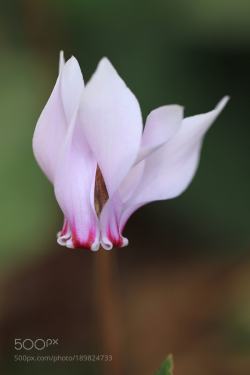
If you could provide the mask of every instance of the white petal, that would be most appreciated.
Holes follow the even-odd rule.
[[[149,156],[146,160],[146,164],[144,170],[144,174],[132,200],[134,204],[145,204],[151,201],[157,200],[174,198],[182,193],[190,183],[197,169],[203,137],[209,128],[223,109],[228,101],[228,97],[224,97],[220,102],[215,109],[207,113],[190,117],[183,120],[181,127],[174,137]]]
[[[143,133],[141,146],[139,155],[137,159],[137,162],[145,158],[148,154],[152,152],[169,140],[178,130],[181,125],[183,117],[183,107],[176,105],[166,105],[158,108],[154,110],[148,115]]]
[[[84,91],[81,104],[81,121],[89,144],[99,165],[106,184],[110,197],[118,187],[123,179],[127,174],[134,162],[137,156],[141,139],[142,129],[142,120],[139,105],[135,97],[122,80],[108,60],[105,58],[100,62],[96,71]]]
[[[37,161],[44,173],[52,183],[57,162],[58,153],[66,135],[67,125],[62,104],[60,92],[60,84],[59,77],[49,99],[38,120],[33,137],[33,151]]]
[[[140,152],[136,162],[122,182],[118,190],[110,200],[106,204],[101,214],[100,220],[102,236],[102,246],[107,248],[111,247],[112,243],[116,246],[123,246],[126,241],[122,236],[122,231],[126,221],[131,213],[131,208],[126,204],[133,194],[140,182],[144,172],[145,162],[145,157],[154,151],[164,143],[168,141],[177,131],[181,124],[183,116],[183,107],[176,105],[171,105],[158,108],[151,112],[147,118],[145,127],[142,138]],[[133,205],[132,213],[135,209]]]
[[[120,219],[122,212],[123,205],[117,193],[113,195],[113,197],[109,199],[103,208],[100,218],[101,236],[101,244],[103,248],[107,250],[111,250],[113,246],[118,247],[123,247],[128,245],[128,240],[122,236],[122,229],[120,225]]]
[[[84,83],[83,78],[80,67],[77,61],[73,56],[67,62],[64,67],[62,73],[61,80],[60,85],[61,83],[61,93],[63,105],[66,117],[68,123],[70,123],[75,112],[79,105],[81,96],[84,88]]]
[[[133,166],[127,175],[122,182],[118,190],[119,195],[122,202],[124,203],[128,201],[131,197],[139,184],[143,176],[145,165],[145,160],[142,160],[142,161]]]
[[[106,203],[101,213],[100,218],[101,238],[101,242],[103,247],[108,250],[114,246],[119,247],[123,247],[128,244],[128,240],[122,236],[122,232],[126,221],[130,214],[127,213],[127,203],[136,189],[143,175],[144,169],[145,161],[143,160],[132,168],[128,174],[123,181],[120,187]],[[126,217],[122,214],[126,211]],[[132,207],[134,212],[134,205],[133,207]],[[123,222],[121,220],[123,216]]]
[[[54,183],[55,193],[58,202],[70,227],[70,236],[61,238],[59,237],[59,243],[71,248],[85,248],[93,250],[98,250],[99,246],[99,230],[96,213],[94,207],[94,187],[96,168],[96,164],[91,151],[87,143],[77,117],[75,121],[73,120],[67,135],[59,161]]]
[[[64,66],[57,80],[51,95],[38,120],[33,137],[33,150],[37,161],[43,171],[52,183],[53,181],[59,154],[67,133],[69,123],[68,119],[72,116],[71,112],[79,105],[80,96],[80,92],[83,88],[83,82],[80,74],[79,73],[77,61],[70,59]]]
[[[226,105],[228,98],[225,96],[213,111],[184,119],[181,126],[176,134],[155,151],[150,153],[148,157],[134,166],[124,181],[126,181],[124,190],[122,185],[111,199],[106,204],[100,217],[101,229],[102,243],[108,247],[113,243],[121,246],[123,243],[122,231],[127,221],[131,214],[143,205],[155,200],[168,199],[176,197],[184,191],[191,181],[197,168],[203,137],[206,132]]]

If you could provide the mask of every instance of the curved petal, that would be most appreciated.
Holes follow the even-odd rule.
[[[60,157],[54,183],[55,195],[67,221],[67,225],[59,235],[58,242],[60,245],[64,245],[70,248],[84,248],[94,250],[98,250],[99,246],[99,231],[98,222],[94,207],[94,185],[96,169],[97,164],[87,143],[82,129],[79,122],[77,115],[71,124]]]
[[[128,240],[122,236],[123,226],[124,228],[125,223],[121,224],[121,217],[124,210],[126,210],[127,203],[138,185],[143,175],[145,162],[141,160],[141,162],[134,166],[130,171],[123,181],[120,187],[106,203],[101,213],[100,217],[101,239],[101,244],[104,249],[108,250],[112,249],[113,245],[117,247],[123,247],[128,245]]]
[[[106,250],[111,250],[114,246],[119,247],[123,247],[128,245],[128,240],[122,236],[121,231],[119,225],[119,221],[121,214],[123,205],[118,194],[114,194],[114,196],[110,199],[107,202],[103,208],[100,218],[101,234],[101,243],[102,247]]]
[[[64,218],[63,226],[61,230],[57,233],[57,241],[61,246],[65,246],[66,241],[70,239],[71,237],[71,229],[68,220]]]
[[[154,110],[148,115],[143,133],[141,145],[139,155],[137,159],[137,163],[143,159],[152,152],[158,148],[170,139],[178,130],[181,124],[183,117],[183,107],[176,105],[167,105],[158,108]]]
[[[75,57],[71,57],[64,66],[62,72],[60,85],[61,91],[61,96],[64,110],[66,119],[68,124],[70,123],[75,112],[79,106],[81,97],[84,87],[84,83],[83,78],[80,67]]]
[[[79,66],[76,59],[72,58],[66,62],[64,66],[60,65],[61,73],[60,73],[50,97],[39,118],[36,126],[33,138],[33,151],[36,159],[40,167],[51,182],[53,182],[59,153],[66,136],[70,120],[76,107],[79,106],[80,96],[83,89],[83,81]]]
[[[108,60],[104,57],[100,62],[96,71],[87,85],[84,91],[81,104],[81,121],[89,144],[94,154],[105,181],[109,196],[111,196],[118,187],[123,179],[127,174],[134,162],[137,156],[141,139],[142,129],[142,119],[139,105],[135,97],[122,80]]]
[[[173,198],[181,194],[189,185],[197,169],[203,138],[205,134],[225,106],[229,98],[225,97],[219,103],[214,110],[207,113],[190,117],[184,119],[179,130],[171,140],[167,142],[160,148],[153,153],[147,158],[143,176],[131,202],[136,203],[144,204],[154,200],[169,199]]]
[[[224,97],[213,111],[184,119],[181,126],[175,135],[154,152],[150,153],[148,157],[134,167],[128,175],[136,175],[134,168],[138,168],[143,162],[142,175],[137,181],[135,190],[133,184],[134,180],[134,176],[131,181],[131,188],[134,192],[127,200],[123,201],[122,196],[122,189],[120,188],[118,192],[119,199],[107,202],[105,210],[101,216],[101,222],[102,240],[103,246],[109,248],[113,238],[122,238],[122,232],[126,222],[132,213],[140,207],[152,201],[173,198],[181,194],[189,185],[197,169],[203,138],[206,132],[226,105],[229,97]],[[110,237],[110,227],[113,231]]]
[[[143,175],[145,164],[145,160],[146,156],[153,152],[172,137],[178,130],[180,128],[183,117],[183,107],[176,105],[170,105],[156,108],[148,115],[142,138],[140,151],[135,164],[124,179],[118,190],[111,199],[108,200],[102,212],[100,220],[102,235],[102,246],[106,249],[111,249],[113,245],[120,247],[126,246],[129,242],[121,234],[126,221],[131,213],[130,207],[127,207],[126,202],[130,199],[137,187]],[[123,222],[121,224],[121,217],[123,218]],[[134,206],[132,212],[135,210]]]
[[[53,182],[54,174],[56,166],[58,152],[65,138],[67,129],[67,125],[62,104],[60,93],[60,80],[58,78],[54,88],[50,97],[38,120],[33,137],[33,151],[36,159],[40,167],[51,182]]]

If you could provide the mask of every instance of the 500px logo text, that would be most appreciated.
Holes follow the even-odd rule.
[[[40,351],[52,346],[55,346],[59,344],[59,339],[57,338],[45,338],[47,339],[37,338],[33,339],[27,338],[23,339],[19,338],[15,338],[14,343],[14,349],[18,351],[23,350],[29,351],[33,349]]]

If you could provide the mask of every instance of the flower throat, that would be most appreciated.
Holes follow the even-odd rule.
[[[98,165],[97,165],[95,181],[95,186],[94,199],[95,209],[98,216],[100,215],[102,209],[109,197],[108,194],[107,190],[101,171]]]

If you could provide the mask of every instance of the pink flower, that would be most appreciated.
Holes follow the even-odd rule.
[[[176,105],[162,106],[152,111],[147,117],[144,131],[140,107],[136,98],[120,77],[107,58],[102,59],[89,82],[85,86],[78,61],[73,57],[65,63],[61,52],[59,75],[51,95],[39,118],[34,134],[33,148],[36,159],[41,168],[53,185],[56,198],[65,218],[63,228],[58,234],[58,244],[73,248],[86,248],[95,251],[101,246],[109,251],[113,246],[122,247],[129,243],[122,235],[125,224],[134,211],[149,202],[177,197],[188,187],[197,169],[203,138],[206,132],[227,103],[229,97],[224,97],[213,111],[183,119],[183,107]]]

